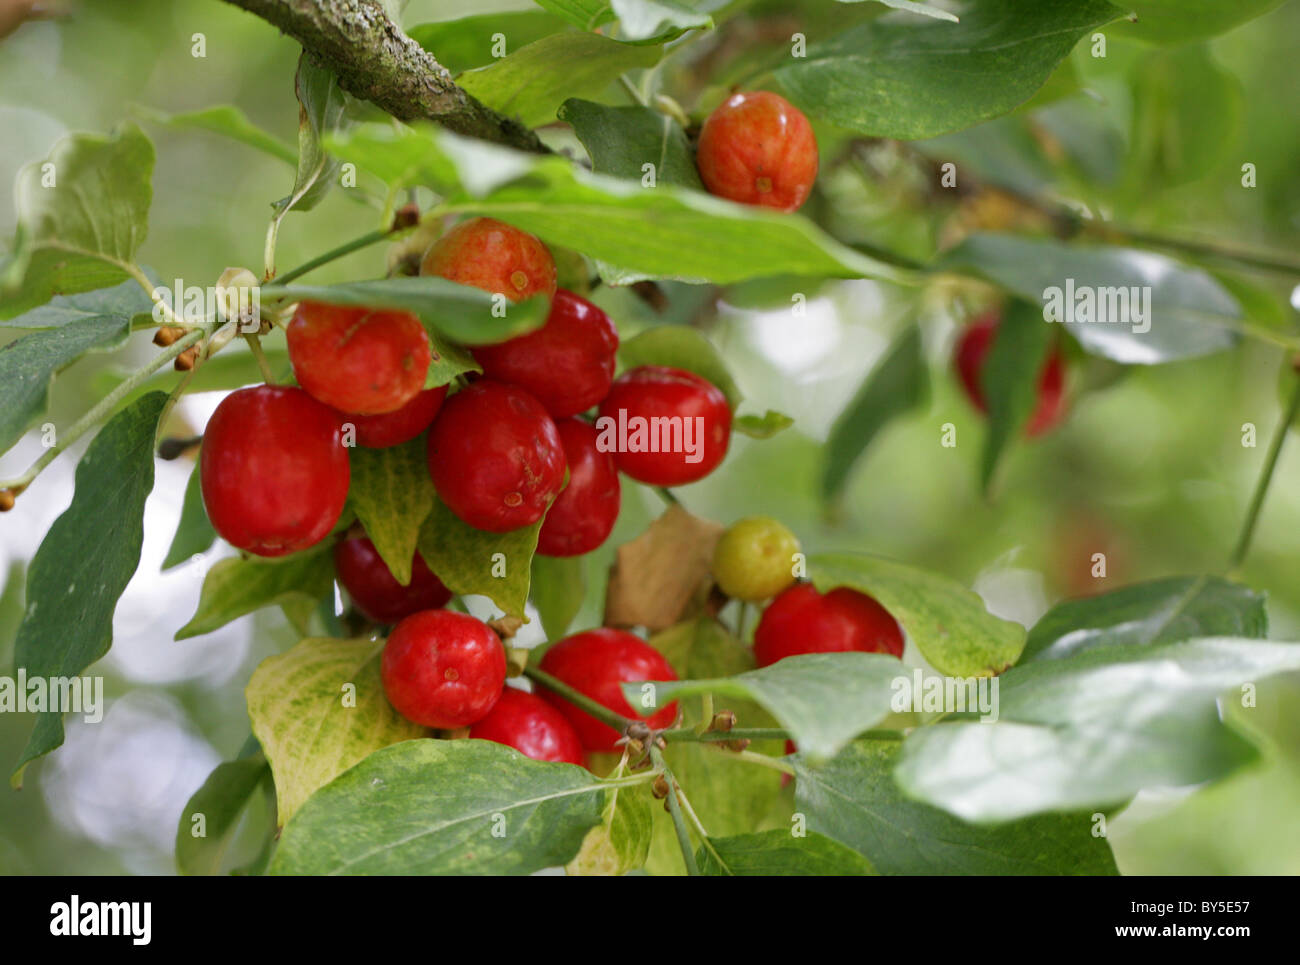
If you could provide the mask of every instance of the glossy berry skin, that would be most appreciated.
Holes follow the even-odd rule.
[[[393,412],[374,415],[356,415],[339,412],[340,419],[345,428],[349,425],[353,426],[355,444],[367,448],[386,448],[406,442],[416,437],[430,425],[440,409],[447,393],[446,385],[420,391],[412,400]]]
[[[491,380],[479,380],[449,398],[429,432],[427,447],[429,470],[438,495],[452,512],[472,527],[491,532],[506,532],[538,522],[564,483],[565,459],[559,433],[543,407],[524,389]]]
[[[994,310],[976,318],[960,335],[954,350],[954,366],[967,395],[980,412],[987,413],[987,403],[981,381],[981,373],[995,337],[1000,320],[998,313]],[[1064,382],[1064,361],[1058,346],[1053,346],[1039,376],[1037,405],[1026,424],[1025,431],[1027,436],[1034,437],[1049,431],[1061,421],[1065,413]]]
[[[504,295],[511,301],[519,301],[534,295],[554,295],[556,291],[556,267],[550,252],[539,239],[508,224],[489,218],[473,218],[458,225],[432,245],[421,262],[420,274],[441,276],[457,283]]]
[[[546,652],[539,665],[541,669],[606,707],[630,718],[645,720],[652,729],[661,729],[670,726],[676,718],[677,706],[675,702],[657,711],[648,718],[636,712],[624,697],[620,685],[629,681],[665,681],[678,679],[672,667],[658,651],[634,635],[621,630],[602,628],[579,633],[559,641]],[[574,727],[584,747],[591,752],[614,752],[618,750],[616,742],[621,736],[614,728],[598,720],[544,688],[539,695],[558,708]]]
[[[317,302],[301,302],[286,330],[288,349],[297,383],[316,399],[347,414],[369,415],[394,412],[415,398],[422,391],[432,356],[428,334],[414,315],[404,312],[329,305]]]
[[[698,142],[697,165],[703,183],[710,193],[733,201],[791,212],[803,205],[816,178],[819,163],[818,148],[811,125],[804,114],[781,96],[765,91],[735,93],[711,113],[703,125]]]
[[[556,421],[556,425],[569,471],[569,481],[548,511],[540,531],[537,552],[549,556],[575,556],[589,552],[600,546],[609,535],[618,517],[621,505],[621,493],[617,469],[612,454],[597,449],[597,432],[589,423],[573,418]]]
[[[517,385],[532,393],[554,418],[572,416],[591,408],[605,397],[613,380],[618,339],[617,330],[607,314],[589,301],[566,290],[558,290],[553,298],[548,319],[542,328],[500,344],[475,348],[473,353],[487,377]]]
[[[351,478],[347,450],[343,447],[338,415],[297,387],[263,385],[239,389],[222,400],[207,424],[201,452],[200,484],[207,515],[217,533],[235,547],[264,557],[280,556],[310,547],[325,537],[340,519]]]
[[[643,366],[629,370],[616,379],[600,407],[597,425],[602,450],[613,451],[619,469],[635,480],[651,485],[672,486],[695,482],[711,473],[724,460],[730,441],[732,415],[723,392],[701,377],[680,369],[658,366]],[[685,435],[662,441],[662,432],[653,440],[648,429],[638,436],[636,428],[660,425],[652,420],[666,418],[679,420],[671,424],[686,428],[690,419],[691,446],[684,445]],[[662,451],[647,451],[657,444]]]
[[[389,635],[381,659],[381,677],[388,700],[405,718],[428,728],[451,729],[469,726],[485,717],[501,695],[506,677],[506,659],[501,641],[486,624],[470,616],[446,610],[437,609],[418,612],[402,620]]]
[[[765,667],[789,656],[800,654],[855,651],[885,653],[901,658],[904,647],[902,631],[895,619],[871,597],[847,587],[836,588],[823,596],[809,583],[801,583],[781,592],[763,612],[754,634],[754,652],[758,666]]]
[[[490,712],[470,728],[469,738],[488,740],[507,745],[535,760],[585,765],[585,756],[578,735],[564,715],[548,702],[533,694],[507,686]]]
[[[432,572],[418,552],[414,555],[410,585],[404,586],[398,582],[370,540],[364,536],[354,536],[341,541],[334,547],[333,556],[337,576],[358,609],[369,619],[378,624],[393,624],[416,612],[443,607],[453,595]]]
[[[712,571],[719,588],[727,595],[744,601],[755,602],[770,599],[794,582],[794,555],[800,552],[799,542],[791,530],[778,521],[767,517],[753,517],[738,521],[726,530],[718,541],[713,558]]]

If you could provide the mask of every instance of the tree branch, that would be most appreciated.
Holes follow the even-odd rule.
[[[434,120],[453,132],[537,153],[547,153],[547,149],[531,130],[485,106],[454,83],[449,72],[390,20],[377,0],[225,0],[273,24],[302,45],[309,58],[336,75],[343,90],[371,102],[400,121]]]

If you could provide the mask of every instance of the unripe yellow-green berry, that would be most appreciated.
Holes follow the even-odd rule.
[[[794,582],[794,556],[800,552],[799,542],[792,531],[780,522],[767,517],[754,517],[739,521],[726,530],[719,540],[713,557],[713,575],[720,589],[729,596],[745,601],[756,602],[771,598]]]

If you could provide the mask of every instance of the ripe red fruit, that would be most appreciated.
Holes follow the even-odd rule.
[[[987,412],[987,404],[981,381],[981,373],[998,328],[1000,317],[996,311],[991,311],[975,319],[960,335],[954,350],[954,365],[968,397],[981,412]],[[1030,437],[1041,435],[1059,423],[1065,414],[1064,385],[1064,363],[1059,347],[1053,346],[1040,372],[1037,405],[1026,425],[1025,432]]]
[[[735,93],[711,113],[703,125],[698,142],[697,165],[703,183],[710,193],[738,202],[789,211],[797,210],[805,201],[816,178],[819,163],[817,143],[810,123],[801,111],[779,95],[765,91]]]
[[[618,468],[632,478],[651,485],[673,486],[693,482],[711,473],[725,458],[730,439],[732,415],[725,396],[718,388],[699,376],[683,370],[658,366],[643,366],[626,371],[614,383],[598,412],[599,445],[603,451],[613,451]]]
[[[436,416],[446,396],[447,389],[446,385],[420,391],[412,400],[393,412],[374,415],[356,415],[340,412],[340,418],[345,427],[348,423],[354,427],[356,444],[368,448],[385,448],[401,444],[415,438],[428,427]]]
[[[492,709],[502,692],[506,676],[506,659],[501,641],[486,624],[468,615],[434,608],[405,617],[389,635],[381,659],[381,675],[388,701],[407,719],[424,726],[443,729],[466,727],[480,720]]]
[[[568,291],[560,290],[555,294],[547,321],[542,328],[500,344],[475,348],[473,353],[487,377],[521,386],[534,395],[554,418],[561,418],[583,412],[600,402],[608,392],[613,379],[618,338],[617,330],[607,314],[592,303]]]
[[[417,551],[413,558],[412,576],[409,585],[404,586],[397,581],[369,538],[361,535],[341,540],[333,549],[335,568],[340,582],[360,611],[377,624],[393,624],[417,611],[441,608],[453,595],[432,572]]]
[[[779,594],[763,612],[754,634],[754,653],[759,667],[765,667],[786,657],[799,654],[855,651],[885,653],[901,658],[904,647],[902,631],[897,622],[882,606],[869,596],[847,587],[836,588],[823,596],[811,584],[801,583],[793,586]]]
[[[350,482],[348,451],[343,447],[337,414],[297,387],[263,385],[239,389],[223,399],[208,422],[201,451],[200,484],[207,515],[218,535],[239,549],[264,556],[279,556],[305,549],[323,539],[340,519]]]
[[[620,685],[629,681],[662,681],[678,679],[672,667],[659,652],[636,636],[616,629],[602,628],[576,634],[559,641],[547,651],[539,665],[541,669],[606,707],[629,718],[642,719],[653,729],[662,729],[672,724],[676,717],[676,702],[672,703],[647,718],[635,711],[624,697]],[[614,752],[618,750],[616,742],[621,736],[613,727],[599,721],[550,691],[542,689],[539,695],[558,708],[573,726],[586,749],[593,752]]]
[[[432,355],[428,334],[415,316],[405,312],[330,305],[317,302],[301,302],[286,330],[289,355],[297,381],[311,396],[342,412],[366,415],[393,412],[410,402],[423,388]]]
[[[555,422],[569,470],[569,481],[549,509],[540,531],[537,552],[549,556],[574,556],[586,553],[600,546],[609,535],[617,519],[621,504],[619,478],[613,456],[596,448],[597,432],[589,423],[576,419],[565,419]]]
[[[556,290],[556,267],[550,252],[539,239],[512,226],[490,218],[473,218],[458,225],[432,245],[422,260],[419,274],[441,276],[455,282],[504,295],[512,301],[519,301],[536,294],[553,295]]]
[[[470,728],[469,738],[499,742],[514,748],[534,760],[570,763],[582,766],[585,761],[582,745],[576,732],[566,718],[555,707],[533,694],[507,686],[490,712]]]
[[[506,532],[538,522],[563,485],[565,458],[558,431],[542,406],[523,388],[482,379],[449,398],[429,432],[427,453],[430,473],[439,497],[461,520],[478,529],[494,532]]]

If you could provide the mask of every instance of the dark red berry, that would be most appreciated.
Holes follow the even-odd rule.
[[[507,686],[490,712],[470,728],[469,738],[493,741],[510,746],[534,760],[569,763],[579,765],[586,764],[583,749],[576,731],[560,711],[536,695]]]
[[[870,596],[846,587],[835,588],[823,596],[811,584],[803,583],[793,586],[779,594],[763,612],[754,634],[754,653],[759,667],[768,666],[786,657],[799,654],[855,651],[885,653],[901,658],[904,647],[902,631],[895,619]]]
[[[533,524],[541,518],[562,487],[566,462],[558,431],[542,406],[522,388],[482,379],[449,398],[427,436],[429,471],[439,496],[450,510],[472,527],[491,532],[505,532]]]
[[[416,612],[443,607],[453,595],[432,572],[418,552],[413,556],[411,581],[405,587],[397,581],[369,538],[361,535],[341,540],[333,549],[335,568],[340,582],[360,611],[369,619],[380,624],[392,624]]]
[[[987,413],[986,397],[981,383],[982,371],[1000,322],[1000,315],[994,309],[973,320],[960,335],[954,350],[954,365],[967,395],[980,412]],[[1053,347],[1039,374],[1037,405],[1026,425],[1025,432],[1030,437],[1041,435],[1058,424],[1065,414],[1064,383],[1064,362],[1058,345]]]
[[[342,412],[365,415],[393,412],[412,400],[423,388],[431,358],[431,348],[427,332],[415,316],[406,312],[331,305],[309,301],[300,303],[286,330],[289,355],[298,384],[316,399]]]
[[[816,178],[819,163],[818,148],[812,128],[804,114],[779,95],[765,91],[735,93],[711,113],[703,125],[698,142],[697,165],[703,182],[709,193],[738,202],[793,212],[804,203]]]
[[[600,546],[610,534],[619,514],[621,499],[619,478],[612,454],[599,451],[596,445],[597,433],[591,425],[578,419],[565,419],[555,422],[569,470],[568,482],[548,511],[540,531],[537,552],[549,556],[572,556],[584,554]]]
[[[550,252],[539,239],[508,224],[489,218],[473,218],[458,225],[433,244],[422,260],[419,274],[440,276],[458,283],[505,295],[510,301],[519,301],[534,295],[553,295],[556,290],[556,267]]]
[[[540,669],[608,708],[627,717],[645,720],[652,729],[666,728],[675,720],[677,711],[675,701],[646,718],[629,705],[621,690],[621,683],[632,681],[665,681],[678,679],[672,667],[660,653],[641,639],[627,632],[608,628],[602,628],[575,634],[556,643],[543,656]],[[559,709],[574,727],[585,748],[593,752],[615,752],[618,748],[616,742],[622,735],[550,691],[542,690],[538,694]]]
[[[466,727],[482,719],[492,708],[503,691],[507,664],[501,641],[487,625],[472,617],[451,611],[435,609],[416,613],[403,619],[388,637],[381,659],[381,676],[389,702],[406,718],[422,726],[444,729]]]
[[[487,377],[521,386],[534,395],[554,418],[561,418],[582,412],[598,404],[608,393],[614,374],[618,337],[616,328],[606,313],[590,302],[568,291],[560,290],[555,293],[547,321],[542,328],[500,344],[475,348],[473,353]]]
[[[238,549],[264,556],[280,556],[310,547],[328,535],[341,516],[350,481],[348,454],[344,448],[337,414],[298,388],[264,385],[239,389],[222,400],[207,424],[201,452],[200,486],[208,517],[217,533]]]
[[[670,367],[644,366],[629,370],[616,379],[607,398],[601,403],[597,424],[599,448],[613,452],[618,468],[634,479],[651,485],[672,486],[693,482],[707,476],[723,461],[729,445],[732,415],[725,396],[718,388],[696,374]]]
[[[415,438],[429,426],[439,411],[447,393],[446,385],[419,392],[412,400],[393,412],[374,415],[354,415],[340,412],[340,418],[345,427],[350,424],[354,427],[356,444],[368,448],[385,448],[401,444]]]

